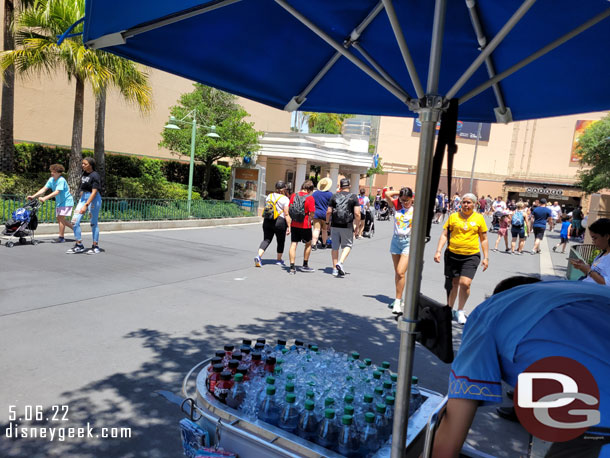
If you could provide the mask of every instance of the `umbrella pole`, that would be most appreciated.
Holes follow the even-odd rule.
[[[405,302],[403,319],[399,319],[399,328],[401,333],[399,353],[398,370],[399,377],[397,385],[396,402],[391,451],[391,458],[400,458],[405,457],[412,370],[415,347],[415,320],[417,320],[417,305],[420,288],[424,254],[430,192],[436,123],[440,120],[441,108],[423,108],[418,111],[421,124],[421,132],[418,161],[414,208],[414,215],[411,236],[409,263],[403,298]]]

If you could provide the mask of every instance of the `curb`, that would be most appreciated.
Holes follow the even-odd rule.
[[[123,221],[99,223],[100,232],[106,232],[140,230],[178,229],[185,228],[199,228],[258,223],[262,221],[261,217],[256,216],[254,217],[245,217],[206,219],[170,220],[148,221],[137,221],[127,222]],[[36,235],[56,235],[58,231],[58,227],[57,223],[46,223],[39,225],[36,231]],[[91,232],[90,226],[87,222],[80,225],[83,233]],[[66,233],[71,234],[70,229],[66,228]]]

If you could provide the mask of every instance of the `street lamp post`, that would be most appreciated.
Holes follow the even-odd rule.
[[[190,217],[191,213],[192,193],[193,182],[194,164],[197,126],[196,117],[196,108],[179,120],[172,116],[169,121],[165,126],[166,129],[178,130],[182,129],[175,124],[178,123],[189,124],[185,119],[190,116],[192,118],[191,127],[191,143],[190,154],[189,173],[187,205],[187,210]],[[215,126],[202,126],[198,126],[211,130],[204,136],[215,138],[221,137],[215,132]]]

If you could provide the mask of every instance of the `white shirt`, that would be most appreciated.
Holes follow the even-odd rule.
[[[552,213],[552,217],[553,219],[557,219],[561,214],[562,213],[561,209],[562,208],[558,205],[554,206],[550,206],[549,208],[551,209]]]
[[[410,236],[411,229],[412,225],[413,213],[413,205],[407,209],[403,208],[400,210],[396,210],[394,214],[394,235],[402,237]]]
[[[503,211],[507,209],[506,203],[503,201],[499,201],[495,200],[492,205],[494,212],[501,211]]]
[[[275,202],[275,206],[280,218],[285,218],[283,209],[289,206],[289,202],[290,202],[288,197],[282,194],[276,193],[275,192],[268,195],[265,202]]]

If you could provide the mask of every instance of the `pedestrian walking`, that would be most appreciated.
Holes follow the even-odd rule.
[[[405,285],[405,277],[408,266],[410,247],[410,239],[413,216],[413,192],[411,188],[404,187],[399,191],[385,191],[385,198],[388,202],[395,210],[394,215],[393,235],[390,246],[390,250],[395,272],[395,300],[388,306],[392,308],[392,313],[396,315],[403,315],[403,306],[402,297]]]
[[[369,211],[370,205],[370,199],[365,195],[366,191],[365,188],[361,188],[359,192],[358,200],[360,205],[360,212],[361,216],[360,221],[356,229],[356,238],[362,238],[365,226],[367,212]]]
[[[458,296],[458,310],[453,312],[454,319],[461,324],[465,324],[467,318],[463,310],[470,293],[470,287],[479,264],[483,265],[483,272],[488,268],[488,250],[487,227],[482,215],[473,211],[478,198],[474,194],[468,193],[463,196],[461,201],[462,205],[461,210],[450,215],[445,225],[437,246],[437,250],[434,257],[435,262],[440,263],[442,250],[446,243],[449,243],[444,253],[445,273],[445,287],[448,297],[448,304],[452,309]],[[483,258],[481,261],[481,249],[483,253]]]
[[[486,209],[487,203],[484,195],[481,197],[478,202],[479,208],[478,212],[484,215],[486,213]]]
[[[570,235],[571,222],[568,216],[564,215],[562,218],[562,225],[560,231],[560,242],[552,248],[555,253],[561,245],[562,249],[561,253],[565,253],[566,248]]]
[[[76,241],[75,245],[66,252],[68,254],[77,254],[85,252],[91,255],[100,253],[99,242],[99,230],[98,219],[102,204],[101,191],[101,178],[97,171],[95,171],[96,163],[92,157],[87,157],[82,160],[81,165],[83,172],[79,189],[80,198],[72,219],[73,230]],[[90,224],[92,232],[92,248],[86,251],[82,242],[81,221],[86,212],[89,212],[90,218]]]
[[[487,216],[491,216],[493,211],[492,206],[493,200],[491,197],[491,195],[489,195],[485,198],[486,204]]]
[[[503,212],[507,210],[507,206],[505,202],[502,200],[502,196],[497,196],[496,200],[492,203],[493,212],[494,214],[496,213]]]
[[[443,193],[442,190],[438,190],[436,197],[435,204],[435,213],[433,221],[434,224],[440,224],[443,214],[444,204],[445,198]]]
[[[326,222],[326,215],[329,201],[333,194],[330,191],[333,183],[331,179],[327,177],[324,177],[318,182],[317,189],[313,194],[315,205],[315,212],[313,218],[312,250],[316,250],[319,238],[321,237],[322,243],[320,248],[326,248],[328,232],[328,228]]]
[[[554,202],[554,204],[547,207],[551,210],[552,216],[552,220],[550,224],[549,225],[549,230],[552,232],[554,229],[555,224],[557,223],[557,224],[561,222],[561,208],[558,204],[558,202]]]
[[[504,238],[505,246],[505,252],[510,252],[508,241],[508,233],[510,217],[508,213],[503,213],[500,219],[499,223],[498,236],[493,251],[497,252],[500,240]]]
[[[546,207],[546,199],[543,198],[539,200],[539,204],[532,212],[532,225],[535,238],[534,246],[531,254],[539,254],[541,251],[539,247],[542,240],[543,240],[547,224],[551,225],[552,213],[550,209]]]
[[[584,215],[582,211],[582,207],[577,206],[572,212],[573,237],[580,238],[583,231],[582,222]]]
[[[327,223],[331,225],[331,231],[332,249],[331,256],[333,268],[333,276],[341,277],[345,276],[344,264],[353,246],[354,224],[357,228],[361,220],[360,205],[357,196],[349,191],[350,185],[350,181],[347,177],[340,180],[340,190],[332,196],[329,202],[326,219]],[[339,258],[339,251],[340,247],[342,250]]]
[[[56,217],[59,227],[59,234],[57,239],[52,242],[57,243],[61,243],[65,242],[65,230],[66,226],[73,230],[73,224],[65,219],[71,215],[74,204],[74,200],[66,180],[62,175],[65,170],[61,164],[52,164],[49,168],[51,176],[43,187],[34,194],[26,197],[26,199],[31,200],[38,198],[39,201],[43,202],[55,197],[55,209]],[[52,192],[45,196],[48,191]]]
[[[270,193],[265,200],[265,207],[263,213],[263,240],[259,247],[257,255],[254,259],[255,267],[262,267],[261,258],[275,236],[277,245],[277,251],[276,264],[281,265],[285,265],[282,259],[285,245],[285,237],[290,234],[290,226],[291,220],[288,212],[289,206],[289,198],[285,196],[284,192],[286,188],[285,182],[280,180],[275,184],[275,192]]]
[[[511,243],[511,253],[515,253],[515,249],[517,245],[517,237],[518,239],[518,250],[515,254],[521,255],[524,247],[526,235],[525,234],[527,217],[524,211],[525,206],[523,202],[518,202],[516,205],[516,210],[511,219],[511,234],[512,238]]]
[[[310,273],[315,271],[308,264],[311,252],[312,239],[311,220],[315,212],[315,202],[311,194],[314,190],[314,186],[312,180],[305,180],[302,185],[300,191],[292,195],[289,204],[289,214],[291,221],[290,230],[291,234],[291,245],[289,251],[290,268],[288,273],[296,275],[296,269],[295,265],[297,245],[300,242],[304,243],[304,256],[303,265],[300,269],[301,272],[306,272]]]

